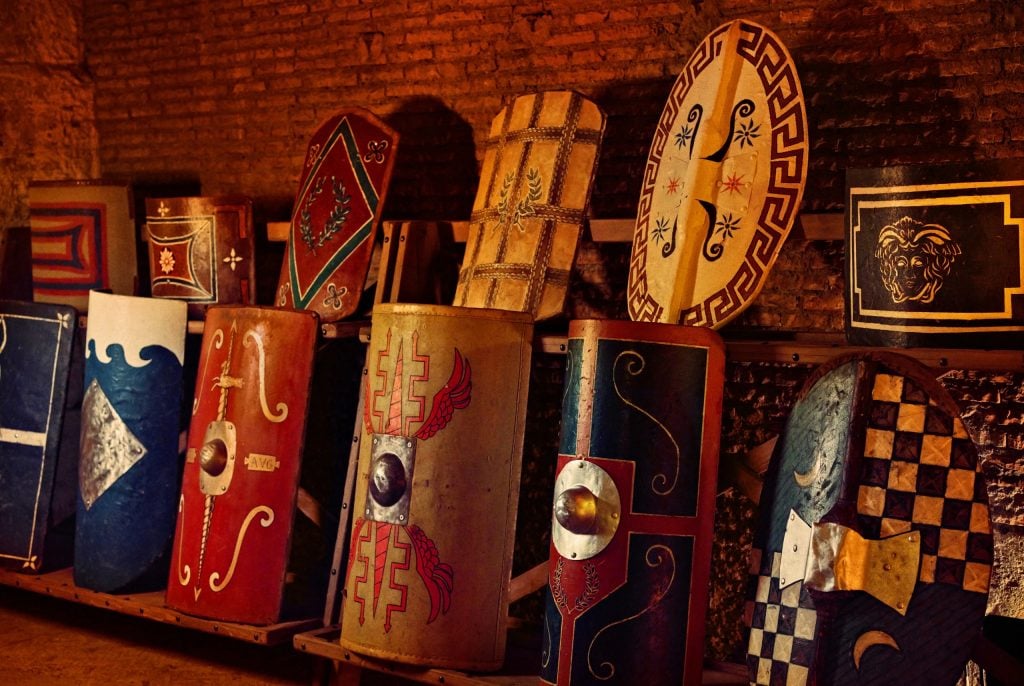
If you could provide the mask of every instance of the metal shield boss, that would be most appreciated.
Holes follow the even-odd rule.
[[[77,440],[63,431],[65,400],[69,395],[69,372],[76,329],[76,313],[73,307],[0,300],[0,503],[0,566],[40,571],[60,536],[53,530],[74,513],[75,473]],[[79,382],[76,386],[79,401],[81,392]]]
[[[151,293],[154,297],[179,299],[188,302],[190,317],[202,318],[208,305],[255,303],[255,284],[254,237],[252,222],[252,200],[243,196],[219,196],[147,199],[145,231],[150,272]]]
[[[586,320],[570,322],[560,445],[553,502],[552,540],[542,646],[541,681],[554,684],[700,684],[724,377],[724,344],[711,330],[662,324]]]
[[[379,305],[375,308],[367,365],[362,438],[355,491],[354,517],[345,579],[341,645],[358,653],[410,663],[468,669],[497,669],[504,657],[507,608],[531,352],[532,320],[528,314],[481,309],[411,305]]]
[[[184,474],[177,506],[178,517],[166,601],[170,607],[198,616],[252,624],[270,624],[280,620],[292,531],[318,322],[314,314],[269,308],[216,306],[208,309],[190,428]]]
[[[817,369],[801,392],[775,448],[762,494],[752,551],[747,613],[750,630],[747,659],[749,678],[755,684],[955,683],[963,669],[986,610],[992,558],[992,539],[984,479],[973,442],[963,426],[955,402],[926,368],[908,357],[878,352],[838,357]]]
[[[81,430],[78,501],[75,540],[74,578],[77,585],[101,592],[162,587],[166,570],[166,556],[173,536],[179,475],[179,437],[187,306],[181,301],[90,293]]]

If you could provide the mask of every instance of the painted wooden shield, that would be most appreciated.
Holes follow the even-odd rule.
[[[485,309],[411,305],[379,305],[375,308],[369,352],[363,435],[357,473],[354,516],[345,582],[341,644],[348,649],[375,657],[417,664],[469,669],[495,669],[503,662],[506,635],[507,601],[516,518],[532,339],[532,318],[527,314]]]
[[[76,523],[74,580],[77,585],[97,591],[150,590],[162,587],[174,527],[179,475],[179,437],[186,322],[185,302],[104,294],[94,291],[90,295],[79,464],[79,492]]]
[[[870,170],[850,170],[847,175],[847,332],[852,343],[884,346],[1021,347],[1024,316],[1024,169],[1019,164],[1012,167],[899,167]]]
[[[127,185],[100,181],[60,181],[56,182],[32,182],[29,186],[29,207],[31,230],[33,301],[73,305],[82,313],[88,308],[89,290],[108,290],[116,294],[131,295],[136,292],[137,273],[135,233],[130,189]]]
[[[631,319],[720,327],[744,310],[758,294],[790,230],[800,205],[807,170],[808,140],[803,94],[793,61],[780,39],[765,27],[739,19],[719,27],[705,39],[690,58],[671,91],[654,136],[645,172],[633,244],[628,285],[628,307]]]
[[[181,490],[177,505],[178,516],[166,602],[169,607],[200,616],[259,625],[280,621],[300,469],[318,320],[315,314],[266,308],[218,306],[208,309]]]
[[[724,345],[718,335],[706,329],[646,323],[586,320],[570,322],[560,448],[556,470],[551,549],[542,652],[541,681],[554,684],[697,684],[701,678],[724,377]]]
[[[774,453],[761,498],[761,515],[754,538],[747,611],[751,627],[747,658],[750,680],[757,684],[956,683],[979,631],[986,606],[992,558],[992,544],[985,483],[974,446],[961,421],[955,403],[923,365],[890,352],[839,357],[816,370],[795,405]]]
[[[571,91],[552,91],[518,97],[493,120],[486,145],[480,183],[474,204],[464,260],[454,303],[459,306],[492,308],[528,312],[538,320],[562,315],[569,275],[588,204],[606,117],[594,103]]]
[[[350,315],[356,311],[369,267],[375,232],[388,186],[399,141],[398,134],[369,112],[360,108],[339,112],[323,123],[310,140],[292,215],[290,231],[276,302],[279,306],[316,311],[323,321],[334,321]]]
[[[77,315],[73,307],[0,300],[0,504],[0,565],[34,571],[41,570],[53,542],[47,537],[74,512],[74,476],[68,473],[74,466],[77,440],[66,440],[75,446],[62,446],[64,415]]]
[[[254,244],[251,198],[239,196],[146,199],[146,228],[152,297],[181,299],[188,302],[189,316],[202,319],[209,304],[251,304],[256,302]]]

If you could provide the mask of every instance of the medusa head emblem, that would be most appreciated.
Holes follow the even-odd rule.
[[[946,228],[937,224],[924,224],[908,217],[904,217],[898,221],[883,228],[879,235],[875,256],[878,258],[883,282],[896,304],[909,300],[924,304],[931,303],[942,286],[944,278],[949,275],[956,256],[962,253]]]

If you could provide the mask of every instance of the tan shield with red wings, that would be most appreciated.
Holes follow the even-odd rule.
[[[533,322],[528,314],[437,306],[379,305],[375,309],[367,366],[364,424],[354,504],[355,514],[345,581],[342,646],[368,655],[411,663],[473,669],[496,668],[504,655],[506,607],[518,494]]]

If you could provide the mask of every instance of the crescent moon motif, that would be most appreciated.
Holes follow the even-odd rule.
[[[863,633],[856,639],[853,646],[852,655],[855,667],[859,670],[862,656],[871,646],[881,645],[889,647],[899,652],[901,649],[895,639],[889,634],[880,630],[871,630]]]
[[[809,487],[817,478],[820,473],[823,466],[823,461],[820,451],[817,455],[814,463],[808,471],[804,473],[800,473],[794,470],[793,475],[797,484],[803,488]]]

